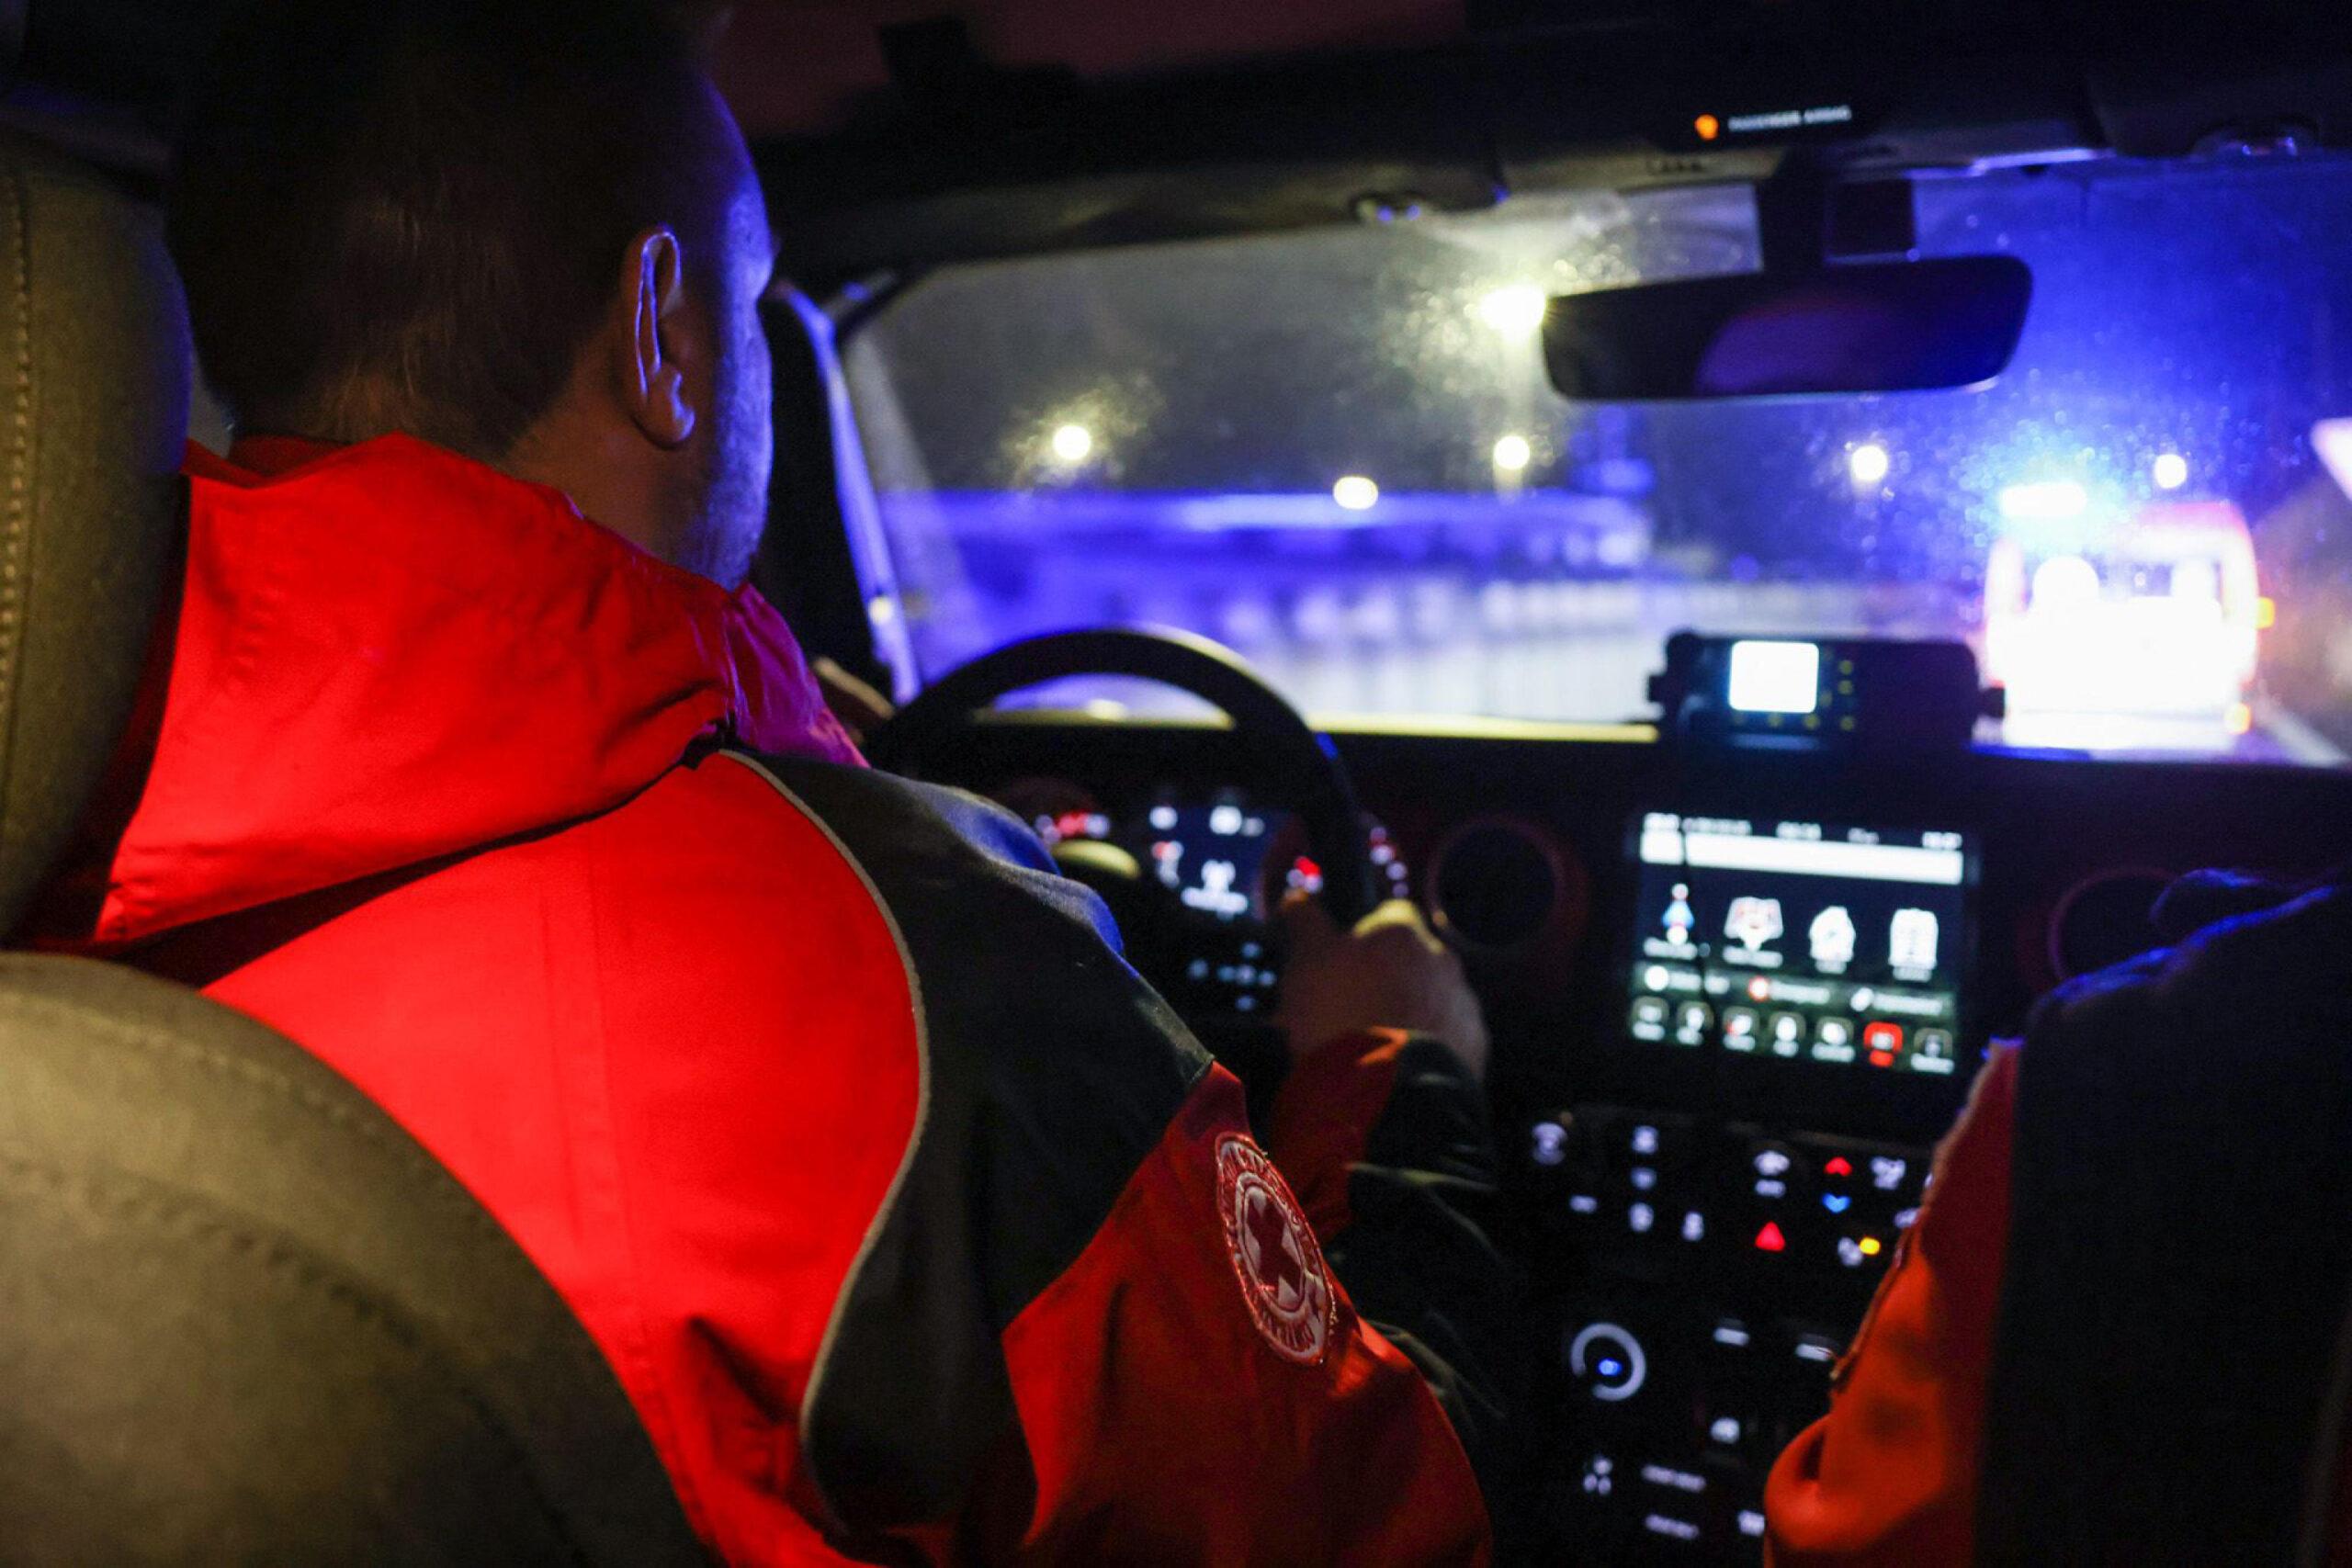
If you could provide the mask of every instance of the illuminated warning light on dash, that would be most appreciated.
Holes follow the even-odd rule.
[[[1839,1178],[1850,1177],[1853,1169],[1850,1162],[1842,1155],[1831,1158],[1825,1166],[1824,1170],[1828,1176]]]
[[[1693,122],[1694,132],[1702,141],[1713,141],[1718,139],[1722,132],[1722,122],[1716,116],[1710,114],[1701,114]]]
[[[1756,1249],[1771,1253],[1781,1253],[1786,1250],[1787,1241],[1783,1233],[1776,1222],[1768,1221],[1756,1235],[1753,1244]]]

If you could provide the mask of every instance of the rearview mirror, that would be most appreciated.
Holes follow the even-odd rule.
[[[2012,256],[1979,255],[1708,277],[1555,298],[1547,310],[1543,333],[1547,369],[1556,389],[1572,400],[1604,401],[1843,395],[1951,389],[1987,383],[2009,364],[2021,333],[2032,287],[2030,268]]]

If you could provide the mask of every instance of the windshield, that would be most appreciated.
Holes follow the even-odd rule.
[[[1159,624],[1192,628],[1235,647],[1310,714],[1619,720],[1646,716],[1645,682],[1674,630],[1962,638],[2009,695],[2008,744],[2337,762],[2352,733],[2352,164],[2318,159],[2239,157],[2165,165],[2089,161],[1917,178],[1920,254],[2011,254],[2031,266],[2035,292],[2016,361],[1989,389],[1863,398],[1649,404],[1571,404],[1547,385],[1538,335],[1547,295],[1757,267],[1755,202],[1741,186],[1515,198],[1490,213],[959,266],[918,283],[853,338],[846,363],[899,599],[884,606],[922,680],[1021,635],[1085,625]]]

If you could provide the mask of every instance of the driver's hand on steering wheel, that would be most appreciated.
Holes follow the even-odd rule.
[[[1477,998],[1468,987],[1459,957],[1433,933],[1414,904],[1400,899],[1385,903],[1343,934],[1318,899],[1296,891],[1285,899],[1279,913],[1289,943],[1276,1021],[1285,1032],[1294,1061],[1364,1029],[1400,1029],[1434,1037],[1449,1047],[1476,1076],[1483,1078],[1489,1052],[1488,1035]]]

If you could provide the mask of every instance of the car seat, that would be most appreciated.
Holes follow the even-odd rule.
[[[14,1562],[664,1563],[703,1560],[652,1446],[597,1347],[512,1239],[424,1149],[348,1084],[291,1042],[184,988],[94,960],[0,953],[0,1558]],[[0,918],[17,922],[65,845],[128,715],[151,630],[175,573],[190,367],[183,304],[152,218],[90,174],[24,139],[0,136]]]

